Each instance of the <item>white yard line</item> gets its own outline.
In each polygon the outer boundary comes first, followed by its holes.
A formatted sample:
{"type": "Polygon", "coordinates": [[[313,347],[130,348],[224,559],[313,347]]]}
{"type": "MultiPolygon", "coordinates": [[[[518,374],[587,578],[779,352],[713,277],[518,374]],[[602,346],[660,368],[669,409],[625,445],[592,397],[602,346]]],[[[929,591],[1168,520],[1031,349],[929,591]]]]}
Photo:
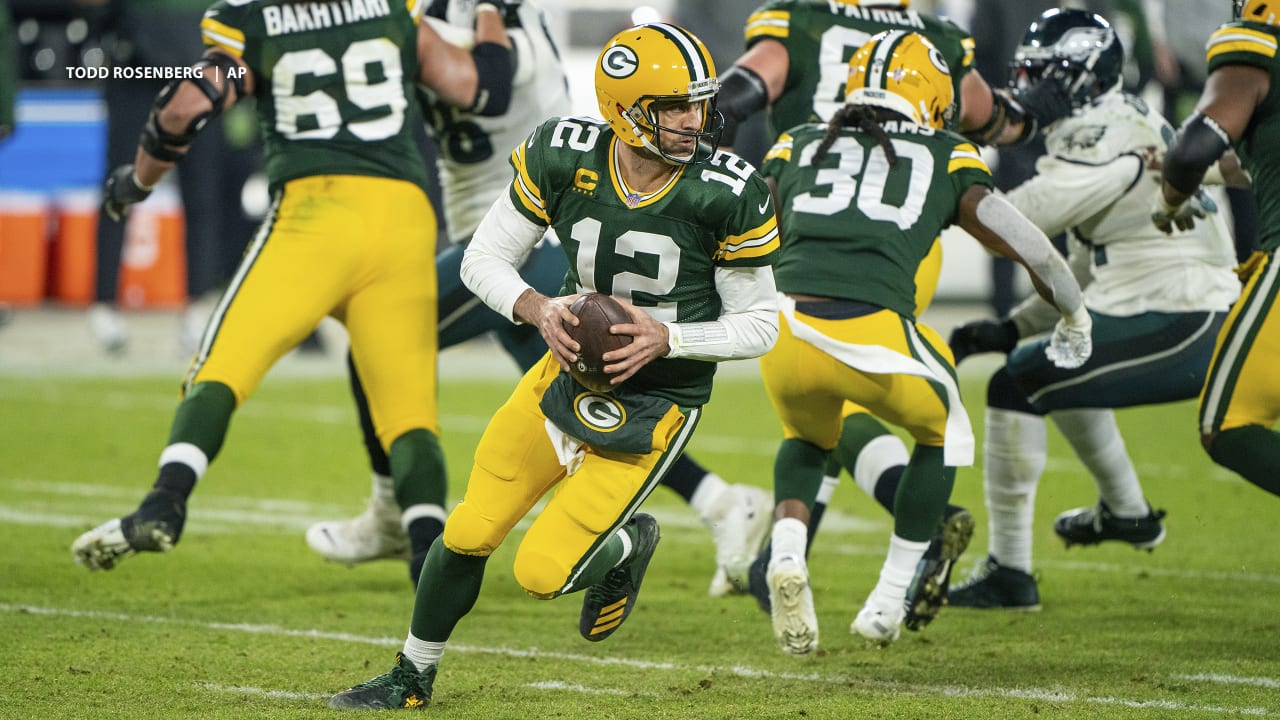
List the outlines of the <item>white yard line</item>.
{"type": "MultiPolygon", "coordinates": [[[[1089,695],[1065,688],[980,687],[907,683],[869,679],[862,675],[778,672],[744,666],[693,665],[667,661],[657,662],[617,657],[603,657],[520,648],[450,645],[451,652],[574,662],[592,665],[614,665],[639,669],[806,683],[857,686],[876,691],[929,696],[1028,699],[1051,702],[1115,706],[1162,711],[1197,712],[1218,715],[1241,715],[1261,717],[1278,717],[1280,712],[1264,707],[1239,707],[1191,704],[1162,699],[1146,700],[1089,695]]],[[[79,618],[126,623],[153,623],[259,635],[313,639],[392,647],[399,647],[403,640],[316,630],[298,630],[272,625],[215,623],[119,613],[0,603],[0,612],[16,616],[29,615],[79,618]]],[[[290,699],[322,698],[319,694],[212,685],[209,689],[240,692],[290,699]]],[[[554,681],[529,685],[546,689],[574,689],[574,685],[554,681]]],[[[1250,684],[1270,687],[1279,681],[1268,678],[1251,678],[1250,684]]],[[[1186,681],[1201,680],[1201,676],[1173,676],[1186,681]]],[[[1226,676],[1205,675],[1202,679],[1209,681],[1226,676]]]]}

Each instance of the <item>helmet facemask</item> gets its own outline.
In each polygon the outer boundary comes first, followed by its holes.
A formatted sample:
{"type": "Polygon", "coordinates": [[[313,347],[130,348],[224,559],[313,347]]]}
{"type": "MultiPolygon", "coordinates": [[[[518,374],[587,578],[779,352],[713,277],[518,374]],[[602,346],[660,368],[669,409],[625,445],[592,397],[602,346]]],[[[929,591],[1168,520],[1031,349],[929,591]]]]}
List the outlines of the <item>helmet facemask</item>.
{"type": "Polygon", "coordinates": [[[718,91],[718,82],[716,78],[709,78],[697,83],[690,83],[690,93],[686,95],[666,95],[642,96],[629,108],[625,109],[622,115],[637,131],[644,148],[668,162],[675,164],[696,164],[708,161],[717,150],[723,128],[723,118],[716,108],[716,95],[718,91]],[[687,130],[666,126],[661,123],[660,116],[663,110],[676,108],[685,105],[699,105],[701,122],[697,129],[687,130]],[[692,138],[694,142],[692,152],[686,155],[679,155],[666,151],[663,141],[664,135],[680,138],[692,138]]]}

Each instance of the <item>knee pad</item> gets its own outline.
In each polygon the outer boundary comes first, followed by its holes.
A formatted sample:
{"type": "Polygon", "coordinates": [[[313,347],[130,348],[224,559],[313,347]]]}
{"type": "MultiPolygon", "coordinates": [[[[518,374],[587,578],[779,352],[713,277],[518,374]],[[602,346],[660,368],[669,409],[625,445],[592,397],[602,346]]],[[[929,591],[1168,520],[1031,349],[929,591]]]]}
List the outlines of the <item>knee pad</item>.
{"type": "Polygon", "coordinates": [[[536,599],[551,599],[557,596],[566,585],[571,568],[565,567],[561,561],[540,549],[532,549],[522,545],[517,552],[513,570],[515,578],[528,594],[536,599]]]}
{"type": "Polygon", "coordinates": [[[490,520],[486,519],[469,507],[464,501],[455,508],[446,522],[443,534],[443,541],[449,549],[459,554],[470,556],[490,556],[506,536],[507,530],[500,529],[490,520]]]}

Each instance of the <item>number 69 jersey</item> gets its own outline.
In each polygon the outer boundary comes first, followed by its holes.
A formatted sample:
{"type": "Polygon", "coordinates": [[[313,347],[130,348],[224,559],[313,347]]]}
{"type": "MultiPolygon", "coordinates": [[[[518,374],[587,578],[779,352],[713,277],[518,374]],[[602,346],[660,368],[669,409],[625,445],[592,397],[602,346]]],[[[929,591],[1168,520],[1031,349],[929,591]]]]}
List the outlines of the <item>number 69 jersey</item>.
{"type": "Polygon", "coordinates": [[[263,123],[265,168],[273,192],[288,180],[315,175],[364,175],[406,180],[427,188],[427,172],[410,130],[420,120],[416,103],[411,103],[418,74],[417,29],[424,0],[358,0],[298,2],[283,0],[220,0],[207,11],[201,25],[204,42],[242,60],[255,75],[254,94],[263,123]]]}
{"type": "Polygon", "coordinates": [[[882,122],[898,158],[892,166],[873,137],[857,129],[845,127],[824,158],[815,162],[815,151],[827,132],[827,125],[801,125],[782,135],[766,156],[761,172],[775,179],[783,232],[781,255],[775,268],[775,280],[780,291],[860,301],[891,309],[905,317],[915,318],[915,272],[942,229],[954,222],[960,197],[972,185],[992,186],[991,174],[974,145],[954,134],[903,121],[882,122]]]}
{"type": "MultiPolygon", "coordinates": [[[[627,188],[617,165],[617,138],[605,122],[583,118],[552,118],[540,126],[510,155],[515,174],[510,191],[512,205],[531,222],[554,229],[569,260],[564,293],[595,291],[625,298],[662,322],[693,323],[718,319],[722,309],[714,278],[714,267],[758,267],[772,264],[780,243],[769,188],[751,165],[730,152],[720,151],[706,164],[675,167],[673,177],[660,189],[644,195],[627,188]]],[[[708,401],[716,363],[697,360],[661,358],[648,364],[628,384],[636,389],[666,398],[682,406],[698,406],[708,401]]]]}

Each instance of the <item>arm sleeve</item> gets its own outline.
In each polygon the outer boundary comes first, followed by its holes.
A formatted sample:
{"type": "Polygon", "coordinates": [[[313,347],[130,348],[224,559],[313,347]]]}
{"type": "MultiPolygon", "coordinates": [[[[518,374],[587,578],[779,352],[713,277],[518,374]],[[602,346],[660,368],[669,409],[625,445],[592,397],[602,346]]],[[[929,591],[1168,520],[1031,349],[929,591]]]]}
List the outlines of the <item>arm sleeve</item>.
{"type": "MultiPolygon", "coordinates": [[[[1018,329],[1019,337],[1024,338],[1052,330],[1061,315],[1057,309],[1038,295],[1034,293],[1011,311],[1009,317],[1018,329]]],[[[1069,252],[1067,262],[1079,285],[1083,290],[1092,280],[1089,248],[1073,237],[1068,240],[1069,252]]]]}
{"type": "Polygon", "coordinates": [[[697,323],[664,323],[670,330],[670,358],[686,358],[709,361],[719,361],[757,357],[768,351],[776,341],[779,329],[777,295],[771,266],[755,267],[717,267],[714,272],[716,287],[723,304],[722,314],[717,320],[697,323]]]}
{"type": "Polygon", "coordinates": [[[977,220],[1000,237],[1017,255],[1028,270],[1046,288],[1052,303],[1063,317],[1076,318],[1085,313],[1082,294],[1070,268],[1065,261],[1040,230],[1023,216],[1002,196],[991,194],[982,198],[976,207],[977,220]]]}
{"type": "Polygon", "coordinates": [[[542,237],[546,228],[529,221],[514,208],[507,193],[503,193],[494,203],[481,221],[464,252],[459,275],[467,288],[495,311],[513,322],[520,322],[513,314],[515,302],[531,286],[520,277],[519,270],[532,248],[542,237]]]}
{"type": "Polygon", "coordinates": [[[1141,177],[1144,170],[1144,161],[1137,154],[1127,154],[1101,165],[1080,164],[1049,156],[1037,163],[1037,175],[1010,191],[1006,197],[1010,203],[1048,236],[1054,236],[1082,223],[1110,205],[1141,177]]]}

